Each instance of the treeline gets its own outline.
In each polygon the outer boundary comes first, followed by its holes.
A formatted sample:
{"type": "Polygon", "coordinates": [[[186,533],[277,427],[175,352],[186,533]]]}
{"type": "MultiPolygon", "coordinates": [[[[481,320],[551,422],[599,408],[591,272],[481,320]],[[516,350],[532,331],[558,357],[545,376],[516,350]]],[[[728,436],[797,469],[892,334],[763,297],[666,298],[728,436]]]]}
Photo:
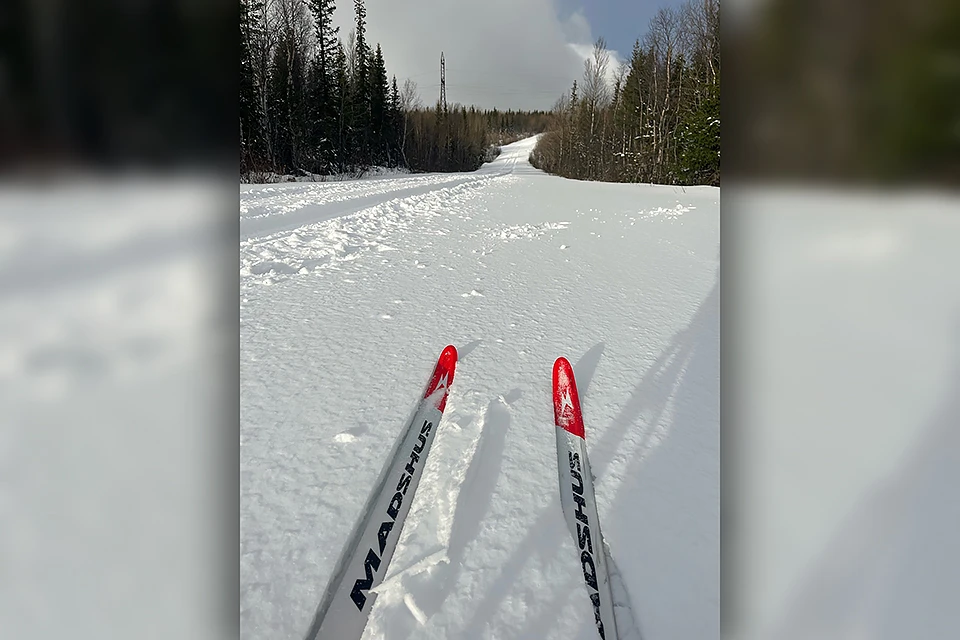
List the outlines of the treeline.
{"type": "Polygon", "coordinates": [[[418,105],[404,112],[404,130],[401,135],[404,166],[416,171],[470,171],[495,158],[500,146],[546,130],[552,121],[552,114],[544,111],[525,112],[517,111],[479,110],[458,105],[444,109],[439,102],[434,109],[423,109],[418,105]]]}
{"type": "Polygon", "coordinates": [[[400,89],[395,76],[389,77],[381,45],[371,46],[366,37],[366,11],[363,0],[354,0],[355,25],[345,44],[333,22],[335,0],[240,0],[240,110],[241,180],[264,181],[269,174],[322,175],[337,173],[361,173],[372,166],[403,167],[416,171],[471,171],[496,154],[495,145],[545,130],[553,115],[546,112],[483,111],[438,103],[433,110],[421,106],[415,82],[407,80],[400,89]]]}
{"type": "Polygon", "coordinates": [[[546,171],[571,178],[623,182],[649,182],[665,184],[720,184],[720,61],[718,0],[692,0],[680,9],[662,8],[652,19],[644,39],[636,41],[629,63],[613,70],[603,39],[597,41],[592,58],[586,61],[581,83],[574,82],[570,92],[561,98],[553,109],[556,117],[550,131],[541,138],[531,157],[532,164],[546,171]],[[612,86],[608,79],[611,72],[616,76],[612,86]]]}

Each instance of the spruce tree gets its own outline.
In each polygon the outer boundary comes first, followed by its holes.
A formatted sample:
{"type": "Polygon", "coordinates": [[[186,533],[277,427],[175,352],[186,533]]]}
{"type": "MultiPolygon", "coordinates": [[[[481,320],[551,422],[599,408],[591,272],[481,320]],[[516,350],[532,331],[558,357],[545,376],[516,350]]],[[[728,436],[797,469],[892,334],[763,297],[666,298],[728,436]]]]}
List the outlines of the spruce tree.
{"type": "Polygon", "coordinates": [[[356,22],[353,79],[353,94],[351,98],[352,113],[351,124],[353,134],[354,162],[359,169],[370,164],[371,97],[370,80],[370,52],[366,40],[366,11],[363,0],[355,0],[355,8],[356,22]]]}
{"type": "Polygon", "coordinates": [[[308,0],[313,15],[316,37],[316,51],[311,71],[310,104],[311,132],[310,139],[316,158],[318,171],[325,173],[336,165],[339,111],[335,86],[337,81],[336,66],[339,27],[333,26],[333,15],[336,7],[334,0],[308,0]]]}
{"type": "Polygon", "coordinates": [[[388,140],[386,136],[389,115],[388,110],[388,86],[385,65],[380,45],[378,44],[371,62],[369,77],[370,85],[370,114],[371,162],[378,164],[385,164],[387,157],[387,144],[388,140]]]}
{"type": "Polygon", "coordinates": [[[253,41],[258,33],[259,20],[263,9],[262,0],[240,0],[240,58],[239,103],[241,157],[241,172],[245,173],[254,169],[262,160],[262,137],[260,111],[260,88],[255,78],[253,64],[253,41]]]}

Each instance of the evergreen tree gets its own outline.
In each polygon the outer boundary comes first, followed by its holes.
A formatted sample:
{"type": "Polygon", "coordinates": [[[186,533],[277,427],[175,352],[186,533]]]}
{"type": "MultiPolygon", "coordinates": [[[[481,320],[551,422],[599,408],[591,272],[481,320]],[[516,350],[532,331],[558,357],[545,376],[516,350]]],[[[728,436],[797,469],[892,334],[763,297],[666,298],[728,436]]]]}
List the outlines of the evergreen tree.
{"type": "Polygon", "coordinates": [[[316,38],[316,51],[311,71],[310,95],[311,99],[311,134],[310,138],[316,159],[316,171],[324,173],[336,164],[335,160],[338,149],[339,108],[336,89],[337,77],[336,60],[338,53],[338,37],[339,27],[333,27],[333,15],[336,7],[334,0],[308,0],[313,14],[316,38]]]}
{"type": "Polygon", "coordinates": [[[401,162],[401,152],[403,124],[403,115],[401,102],[401,98],[395,74],[392,79],[389,97],[388,118],[388,128],[386,134],[388,142],[389,156],[389,162],[392,164],[397,164],[401,162]]]}
{"type": "Polygon", "coordinates": [[[707,95],[701,104],[686,116],[680,126],[678,171],[681,182],[688,184],[716,184],[719,180],[720,148],[720,115],[719,80],[715,84],[709,85],[707,95]]]}
{"type": "Polygon", "coordinates": [[[356,23],[354,51],[354,65],[352,82],[353,92],[350,100],[352,109],[351,127],[353,135],[354,164],[361,166],[369,163],[371,146],[370,142],[371,120],[370,60],[371,56],[369,48],[366,42],[366,11],[363,0],[355,0],[355,11],[356,23]]]}
{"type": "Polygon", "coordinates": [[[690,1],[682,10],[663,9],[656,14],[644,39],[635,43],[625,78],[621,74],[613,85],[612,100],[605,99],[604,60],[602,40],[598,40],[593,57],[585,66],[583,84],[574,83],[568,101],[565,97],[558,102],[552,130],[540,140],[530,160],[545,170],[569,177],[593,180],[655,182],[674,184],[719,184],[719,8],[717,0],[690,1]]]}
{"type": "Polygon", "coordinates": [[[388,153],[387,129],[389,125],[388,96],[389,89],[384,61],[381,48],[378,43],[375,53],[372,57],[369,74],[370,98],[370,125],[371,157],[374,164],[382,164],[387,161],[388,153]]]}
{"type": "Polygon", "coordinates": [[[240,0],[240,55],[239,106],[241,157],[241,172],[248,172],[254,169],[258,158],[262,157],[262,134],[260,112],[260,88],[255,77],[252,41],[257,35],[263,8],[262,0],[240,0]]]}
{"type": "Polygon", "coordinates": [[[351,96],[351,91],[346,53],[342,41],[338,40],[333,67],[334,82],[333,87],[334,96],[332,101],[336,106],[336,126],[333,134],[336,142],[336,169],[340,172],[345,172],[349,161],[350,147],[350,126],[352,106],[350,102],[351,96]]]}

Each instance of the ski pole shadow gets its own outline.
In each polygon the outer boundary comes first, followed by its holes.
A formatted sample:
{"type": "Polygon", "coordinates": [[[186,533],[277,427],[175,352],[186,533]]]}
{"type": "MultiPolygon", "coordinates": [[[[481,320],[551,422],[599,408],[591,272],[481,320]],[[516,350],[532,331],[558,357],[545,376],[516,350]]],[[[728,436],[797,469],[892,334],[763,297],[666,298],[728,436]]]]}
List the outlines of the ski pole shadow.
{"type": "Polygon", "coordinates": [[[461,360],[465,358],[482,343],[482,340],[475,340],[471,342],[458,349],[458,359],[461,360]]]}
{"type": "Polygon", "coordinates": [[[955,392],[960,379],[960,343],[954,346],[953,380],[914,440],[907,445],[897,466],[864,490],[848,513],[842,515],[829,538],[787,593],[785,612],[761,633],[786,640],[811,637],[850,637],[857,635],[885,640],[908,637],[956,637],[958,615],[954,604],[960,581],[960,549],[955,532],[960,518],[960,504],[955,497],[960,478],[960,395],[955,392]]]}
{"type": "Polygon", "coordinates": [[[667,430],[652,447],[639,449],[627,466],[611,507],[612,519],[608,531],[614,534],[613,542],[628,543],[636,552],[621,557],[622,575],[634,577],[635,595],[642,596],[639,610],[631,606],[635,619],[651,638],[664,635],[710,639],[719,637],[720,560],[719,543],[720,516],[719,495],[720,459],[719,286],[717,282],[686,330],[682,352],[678,355],[676,380],[668,394],[673,408],[667,430]],[[680,618],[671,613],[677,611],[687,612],[680,618]]]}
{"type": "Polygon", "coordinates": [[[605,343],[601,342],[592,347],[586,352],[581,357],[573,367],[574,371],[579,395],[583,398],[587,395],[590,384],[594,376],[605,347],[605,343]]]}

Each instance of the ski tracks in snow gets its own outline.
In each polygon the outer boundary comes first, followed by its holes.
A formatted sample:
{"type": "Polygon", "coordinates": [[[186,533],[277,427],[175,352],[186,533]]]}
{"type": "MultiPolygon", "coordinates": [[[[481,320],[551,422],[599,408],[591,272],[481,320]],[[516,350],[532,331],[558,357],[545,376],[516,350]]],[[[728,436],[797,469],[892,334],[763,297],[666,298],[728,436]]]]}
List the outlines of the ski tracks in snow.
{"type": "MultiPolygon", "coordinates": [[[[538,637],[561,624],[561,613],[588,609],[581,576],[574,570],[561,577],[554,569],[575,566],[570,535],[562,521],[559,497],[552,494],[544,508],[529,516],[534,524],[507,535],[490,521],[494,499],[505,499],[521,482],[505,468],[507,437],[513,423],[513,409],[526,395],[520,387],[498,394],[495,385],[477,375],[468,356],[481,342],[466,344],[458,371],[458,392],[450,396],[441,429],[424,471],[424,479],[399,543],[394,564],[380,588],[378,600],[363,638],[388,638],[395,640],[424,637],[479,639],[489,637],[523,639],[538,637]],[[541,572],[556,596],[542,603],[524,593],[512,594],[521,573],[541,572]],[[461,620],[440,615],[450,594],[469,595],[472,614],[461,620]],[[523,617],[505,630],[496,621],[505,603],[522,598],[523,617]],[[483,569],[484,576],[475,575],[477,566],[483,569]]],[[[610,547],[604,545],[611,569],[616,614],[622,640],[643,640],[628,591],[610,547]]],[[[601,342],[584,353],[577,363],[584,398],[605,348],[601,342]]],[[[596,633],[590,616],[579,616],[574,638],[592,640],[596,633]]],[[[523,458],[525,453],[512,450],[512,459],[523,458]]],[[[599,474],[610,464],[602,459],[599,474]]],[[[556,480],[550,477],[545,484],[552,487],[556,480]]]]}
{"type": "MultiPolygon", "coordinates": [[[[408,245],[407,238],[414,233],[442,236],[451,233],[451,217],[457,217],[458,232],[463,233],[463,223],[477,213],[468,204],[491,185],[507,188],[529,169],[526,157],[532,147],[530,143],[515,149],[506,149],[501,157],[472,173],[434,174],[364,181],[244,186],[240,196],[240,271],[242,288],[258,284],[274,284],[288,276],[335,270],[369,252],[387,253],[408,245]]],[[[482,248],[473,252],[483,257],[493,252],[495,246],[507,241],[539,237],[548,232],[566,229],[569,222],[479,227],[463,235],[466,239],[481,240],[482,248]]],[[[431,245],[411,243],[421,249],[413,251],[415,266],[425,268],[429,262],[418,259],[431,245]]]]}
{"type": "Polygon", "coordinates": [[[424,478],[400,540],[396,559],[379,591],[378,600],[364,638],[388,637],[402,640],[415,635],[432,621],[458,583],[464,568],[464,559],[481,532],[503,475],[502,471],[507,435],[512,422],[512,407],[523,395],[522,389],[514,388],[501,394],[493,392],[469,368],[470,353],[481,343],[476,341],[461,348],[461,361],[468,361],[458,369],[458,394],[450,396],[443,421],[442,437],[438,437],[424,470],[424,478]]]}
{"type": "MultiPolygon", "coordinates": [[[[309,201],[303,200],[304,208],[283,215],[284,220],[272,227],[263,222],[264,229],[283,229],[260,236],[254,235],[240,243],[240,273],[243,285],[258,284],[274,284],[283,276],[309,273],[325,269],[334,269],[371,251],[381,252],[397,251],[396,246],[403,246],[403,236],[414,229],[421,233],[426,228],[436,235],[446,235],[449,231],[449,215],[457,206],[470,199],[491,180],[497,180],[498,176],[472,176],[455,180],[438,179],[427,186],[393,192],[397,197],[383,201],[383,195],[364,196],[348,200],[336,199],[330,204],[306,206],[309,201]],[[295,224],[293,229],[286,229],[286,217],[302,220],[320,219],[320,221],[295,224]],[[381,201],[372,205],[371,198],[381,201]],[[296,216],[305,210],[306,215],[296,216]]],[[[248,215],[258,206],[254,199],[247,199],[246,204],[248,215]]],[[[262,214],[268,222],[278,216],[262,214]]]]}

